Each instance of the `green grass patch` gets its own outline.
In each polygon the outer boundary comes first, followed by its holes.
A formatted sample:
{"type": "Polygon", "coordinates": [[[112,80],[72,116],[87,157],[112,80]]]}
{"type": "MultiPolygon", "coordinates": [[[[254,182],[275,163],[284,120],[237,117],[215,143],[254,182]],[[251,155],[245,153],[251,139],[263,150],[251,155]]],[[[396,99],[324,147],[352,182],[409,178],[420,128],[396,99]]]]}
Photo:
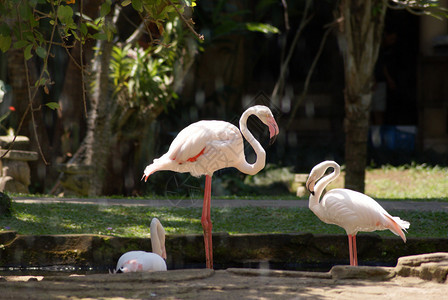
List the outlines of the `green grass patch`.
{"type": "MultiPolygon", "coordinates": [[[[13,203],[13,215],[10,217],[0,216],[0,231],[13,230],[21,234],[43,235],[48,234],[100,234],[127,237],[148,237],[150,222],[153,217],[159,218],[168,234],[202,234],[202,227],[200,221],[202,208],[188,208],[166,207],[160,208],[65,204],[31,204],[13,203]]],[[[232,234],[255,233],[282,233],[307,232],[315,234],[345,234],[344,230],[334,225],[329,225],[322,222],[307,208],[269,208],[251,207],[229,208],[212,208],[213,232],[226,232],[232,234]]],[[[390,213],[410,222],[411,226],[408,232],[407,237],[429,237],[448,238],[448,213],[438,212],[390,211],[390,213]]],[[[394,236],[388,231],[376,232],[383,236],[394,236]]]]}

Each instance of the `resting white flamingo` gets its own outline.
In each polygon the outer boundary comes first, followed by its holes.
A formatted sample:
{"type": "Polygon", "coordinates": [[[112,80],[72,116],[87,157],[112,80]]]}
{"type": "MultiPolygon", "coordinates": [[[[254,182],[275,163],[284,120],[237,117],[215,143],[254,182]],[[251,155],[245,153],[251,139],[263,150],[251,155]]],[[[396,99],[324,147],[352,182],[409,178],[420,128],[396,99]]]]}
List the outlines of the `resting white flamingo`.
{"type": "Polygon", "coordinates": [[[364,194],[348,189],[334,189],[326,193],[320,201],[319,200],[323,191],[327,185],[338,177],[340,173],[340,167],[335,161],[324,161],[313,168],[307,181],[306,186],[310,193],[309,204],[309,208],[324,222],[330,224],[334,224],[344,228],[348,236],[349,246],[350,265],[357,266],[356,234],[360,231],[365,231],[369,232],[377,230],[384,230],[388,229],[400,237],[406,242],[404,231],[409,228],[410,223],[397,217],[393,217],[374,200],[370,197],[364,194]],[[325,172],[329,167],[334,169],[331,174],[324,176],[325,172]]]}
{"type": "Polygon", "coordinates": [[[211,197],[211,182],[212,174],[217,170],[229,167],[234,167],[244,173],[253,175],[259,172],[265,165],[266,154],[263,148],[247,128],[247,120],[250,115],[255,115],[269,128],[271,144],[279,132],[278,126],[269,108],[265,106],[257,105],[247,109],[242,115],[239,122],[240,130],[235,126],[227,122],[212,120],[199,121],[188,126],[181,131],[173,141],[167,153],[155,160],[145,168],[143,177],[146,181],[148,177],[156,171],[169,170],[182,173],[188,172],[195,176],[206,175],[203,206],[201,222],[203,228],[206,259],[206,267],[212,269],[213,265],[212,238],[212,223],[210,215],[211,197]],[[243,135],[255,151],[257,158],[253,164],[247,163],[244,153],[243,135]]]}
{"type": "Polygon", "coordinates": [[[165,259],[166,259],[165,241],[165,231],[161,223],[157,218],[153,218],[150,225],[152,252],[138,251],[130,251],[123,254],[118,260],[115,272],[120,271],[124,273],[129,272],[142,272],[163,271],[167,270],[165,259]]]}

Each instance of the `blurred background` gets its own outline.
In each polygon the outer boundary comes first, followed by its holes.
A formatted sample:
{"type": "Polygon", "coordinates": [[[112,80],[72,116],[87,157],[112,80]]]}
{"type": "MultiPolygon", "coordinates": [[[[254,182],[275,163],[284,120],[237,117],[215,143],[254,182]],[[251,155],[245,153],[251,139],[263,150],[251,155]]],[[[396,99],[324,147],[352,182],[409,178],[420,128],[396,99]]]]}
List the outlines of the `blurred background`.
{"type": "MultiPolygon", "coordinates": [[[[145,166],[167,151],[172,140],[181,129],[193,122],[204,119],[224,120],[237,125],[242,112],[252,104],[266,104],[272,108],[280,129],[280,134],[274,145],[268,146],[267,134],[255,120],[248,126],[259,133],[259,138],[267,153],[267,166],[257,177],[270,179],[263,190],[254,183],[257,179],[232,169],[219,171],[215,179],[213,195],[283,194],[292,192],[286,183],[297,173],[308,173],[314,165],[325,159],[332,159],[344,165],[344,66],[335,31],[325,34],[329,26],[335,26],[335,3],[326,0],[305,1],[279,1],[218,1],[200,0],[193,9],[186,7],[183,13],[186,20],[193,19],[195,31],[205,37],[203,41],[198,40],[174,11],[162,21],[151,19],[146,22],[146,30],[138,35],[137,13],[130,5],[117,10],[113,17],[116,31],[111,42],[108,91],[103,95],[110,127],[110,145],[102,143],[100,137],[94,137],[107,160],[100,194],[134,196],[154,195],[195,197],[202,194],[203,179],[170,172],[160,172],[151,176],[147,183],[140,181],[145,166]],[[281,66],[289,56],[284,74],[281,66]]],[[[373,166],[421,163],[444,165],[448,163],[448,25],[446,20],[412,14],[404,10],[387,9],[383,37],[375,74],[374,94],[383,99],[383,106],[372,108],[369,132],[367,165],[373,166]]],[[[91,172],[88,137],[98,132],[90,122],[92,112],[101,111],[93,86],[101,81],[94,64],[104,58],[105,48],[93,40],[87,40],[82,49],[72,36],[59,36],[70,48],[54,46],[47,66],[50,80],[37,91],[34,107],[43,106],[34,114],[37,136],[30,115],[21,120],[28,107],[26,81],[23,65],[23,49],[11,49],[0,56],[0,78],[4,95],[0,107],[1,123],[1,135],[10,135],[21,126],[19,134],[31,140],[13,148],[37,152],[40,158],[29,160],[31,182],[27,186],[29,193],[45,193],[57,195],[87,195],[91,181],[91,172]],[[82,75],[78,68],[81,57],[87,71],[82,75]],[[47,103],[58,103],[52,110],[47,103]],[[88,96],[83,99],[83,88],[88,96]],[[39,137],[40,150],[35,136],[39,137]]],[[[99,14],[100,1],[84,1],[85,14],[93,17],[99,14]]],[[[35,56],[27,61],[31,72],[37,74],[44,68],[41,58],[35,56]]],[[[12,140],[5,138],[1,146],[6,149],[12,140]]],[[[51,26],[42,24],[43,31],[49,33],[51,26]]],[[[255,159],[247,146],[248,160],[255,159]]]]}

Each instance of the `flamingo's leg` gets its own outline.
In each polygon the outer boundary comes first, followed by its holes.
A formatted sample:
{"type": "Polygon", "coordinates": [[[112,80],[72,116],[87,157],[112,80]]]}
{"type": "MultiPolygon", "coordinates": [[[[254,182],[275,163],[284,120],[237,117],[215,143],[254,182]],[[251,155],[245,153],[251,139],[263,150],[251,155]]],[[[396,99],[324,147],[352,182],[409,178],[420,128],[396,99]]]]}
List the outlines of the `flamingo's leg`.
{"type": "Polygon", "coordinates": [[[353,266],[354,264],[353,250],[352,239],[352,235],[348,235],[349,249],[350,266],[353,266]]]}
{"type": "Polygon", "coordinates": [[[354,266],[358,266],[357,253],[356,239],[356,235],[354,235],[352,236],[353,242],[352,242],[353,258],[354,266]]]}
{"type": "Polygon", "coordinates": [[[203,228],[204,236],[205,251],[206,259],[206,267],[213,270],[213,262],[212,239],[212,223],[210,214],[211,200],[211,176],[206,175],[205,185],[204,198],[202,214],[201,223],[203,228]]]}

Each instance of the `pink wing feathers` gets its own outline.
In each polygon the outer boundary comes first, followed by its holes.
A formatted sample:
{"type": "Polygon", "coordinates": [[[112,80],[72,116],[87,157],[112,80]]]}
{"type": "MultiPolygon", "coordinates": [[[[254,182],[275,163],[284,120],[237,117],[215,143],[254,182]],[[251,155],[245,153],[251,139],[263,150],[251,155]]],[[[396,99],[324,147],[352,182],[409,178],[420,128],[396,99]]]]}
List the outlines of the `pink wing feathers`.
{"type": "Polygon", "coordinates": [[[370,232],[371,231],[388,229],[406,241],[403,231],[409,228],[409,222],[402,220],[398,217],[393,217],[373,199],[366,195],[355,191],[344,189],[333,189],[323,196],[321,203],[326,212],[325,216],[326,222],[338,225],[346,230],[347,234],[354,235],[360,231],[370,232]]]}
{"type": "Polygon", "coordinates": [[[233,166],[231,162],[235,163],[235,157],[243,151],[243,142],[241,134],[237,127],[229,123],[222,121],[199,121],[188,126],[181,131],[179,133],[173,141],[167,153],[159,158],[154,160],[153,163],[147,166],[144,172],[143,178],[147,179],[149,175],[157,171],[164,170],[169,170],[179,172],[189,172],[194,176],[200,176],[206,174],[210,175],[215,171],[220,168],[233,166]],[[219,159],[223,154],[226,159],[219,159]]]}

